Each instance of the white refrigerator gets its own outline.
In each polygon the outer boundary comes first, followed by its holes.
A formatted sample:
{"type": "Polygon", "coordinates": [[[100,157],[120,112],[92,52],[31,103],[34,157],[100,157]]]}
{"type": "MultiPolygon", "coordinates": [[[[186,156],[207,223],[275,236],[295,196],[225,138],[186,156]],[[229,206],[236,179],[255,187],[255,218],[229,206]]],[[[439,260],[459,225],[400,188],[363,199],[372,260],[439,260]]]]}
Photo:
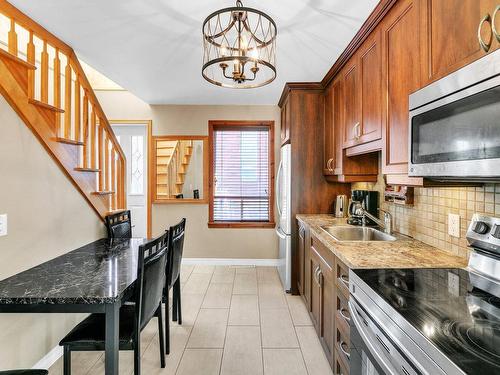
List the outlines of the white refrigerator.
{"type": "Polygon", "coordinates": [[[291,287],[291,198],[291,145],[287,144],[282,147],[280,161],[276,178],[276,191],[275,195],[278,218],[276,232],[279,238],[279,254],[278,271],[285,291],[290,291],[291,287]]]}

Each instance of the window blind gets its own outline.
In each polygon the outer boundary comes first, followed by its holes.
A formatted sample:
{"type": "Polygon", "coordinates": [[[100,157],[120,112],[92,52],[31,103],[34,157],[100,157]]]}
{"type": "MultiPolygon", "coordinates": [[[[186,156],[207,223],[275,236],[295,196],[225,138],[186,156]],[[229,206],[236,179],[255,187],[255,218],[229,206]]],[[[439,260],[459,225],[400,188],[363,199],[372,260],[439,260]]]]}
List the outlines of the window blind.
{"type": "Polygon", "coordinates": [[[220,222],[265,222],[270,221],[269,214],[270,209],[269,172],[269,128],[226,128],[214,129],[213,138],[213,176],[214,180],[213,211],[213,220],[220,222]]]}

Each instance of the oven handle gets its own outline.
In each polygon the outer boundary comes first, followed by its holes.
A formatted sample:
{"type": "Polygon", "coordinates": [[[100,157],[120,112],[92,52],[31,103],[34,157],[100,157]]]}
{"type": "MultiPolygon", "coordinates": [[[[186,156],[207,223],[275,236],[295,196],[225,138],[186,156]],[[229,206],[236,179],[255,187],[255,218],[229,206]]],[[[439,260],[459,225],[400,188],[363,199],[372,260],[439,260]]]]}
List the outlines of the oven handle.
{"type": "Polygon", "coordinates": [[[370,340],[369,334],[366,328],[360,320],[357,310],[353,303],[350,301],[348,302],[351,314],[351,318],[358,332],[371,354],[382,368],[386,374],[391,375],[398,375],[398,373],[393,367],[386,357],[381,354],[383,349],[380,347],[377,348],[374,344],[375,340],[370,340]]]}

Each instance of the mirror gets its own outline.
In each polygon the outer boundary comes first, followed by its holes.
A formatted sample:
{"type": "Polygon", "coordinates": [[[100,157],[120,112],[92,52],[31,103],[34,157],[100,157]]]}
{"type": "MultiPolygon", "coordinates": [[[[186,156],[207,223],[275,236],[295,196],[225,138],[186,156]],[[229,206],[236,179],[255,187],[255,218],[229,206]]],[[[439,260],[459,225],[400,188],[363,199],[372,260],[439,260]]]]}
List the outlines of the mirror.
{"type": "Polygon", "coordinates": [[[208,137],[204,136],[158,136],[153,137],[152,148],[152,171],[151,175],[152,179],[153,203],[207,203],[208,185],[208,137]]]}

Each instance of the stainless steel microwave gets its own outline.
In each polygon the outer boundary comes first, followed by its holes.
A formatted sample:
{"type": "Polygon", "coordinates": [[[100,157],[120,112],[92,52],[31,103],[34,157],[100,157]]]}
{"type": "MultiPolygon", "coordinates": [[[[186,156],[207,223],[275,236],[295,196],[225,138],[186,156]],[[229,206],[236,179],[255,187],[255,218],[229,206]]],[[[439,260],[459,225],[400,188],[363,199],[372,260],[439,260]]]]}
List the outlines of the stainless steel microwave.
{"type": "Polygon", "coordinates": [[[476,181],[500,181],[500,49],[410,95],[409,100],[409,175],[439,180],[476,181]]]}

